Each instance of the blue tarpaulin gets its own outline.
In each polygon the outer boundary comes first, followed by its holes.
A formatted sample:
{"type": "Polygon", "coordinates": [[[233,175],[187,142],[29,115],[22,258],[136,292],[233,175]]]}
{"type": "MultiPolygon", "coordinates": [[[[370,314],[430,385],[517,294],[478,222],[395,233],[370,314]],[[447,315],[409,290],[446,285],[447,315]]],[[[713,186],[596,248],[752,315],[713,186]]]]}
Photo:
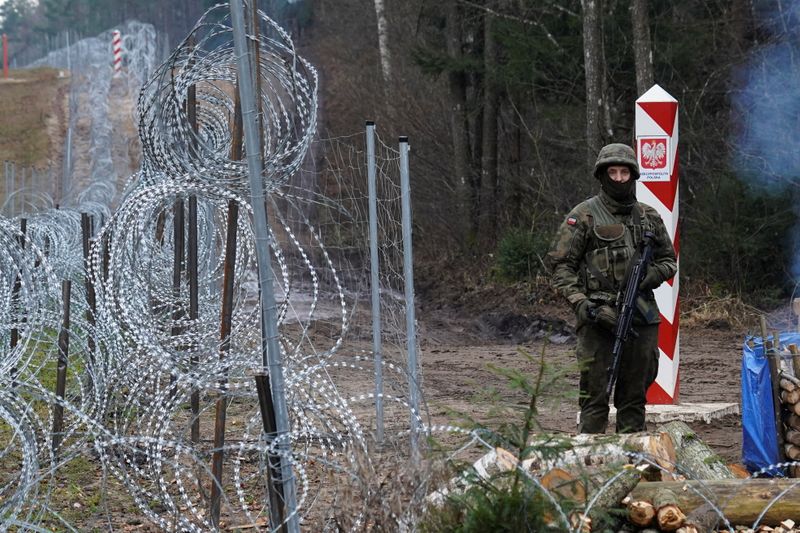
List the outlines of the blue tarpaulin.
{"type": "MultiPolygon", "coordinates": [[[[764,354],[763,338],[758,337],[748,337],[744,343],[741,376],[742,419],[743,433],[742,461],[750,472],[762,471],[766,474],[777,475],[784,475],[783,470],[768,468],[772,465],[779,463],[777,438],[776,434],[774,408],[772,397],[772,386],[768,361],[764,354]],[[749,346],[751,340],[753,347],[749,346]]],[[[800,344],[800,334],[796,333],[779,334],[780,343],[784,345],[791,344],[800,344]]]]}

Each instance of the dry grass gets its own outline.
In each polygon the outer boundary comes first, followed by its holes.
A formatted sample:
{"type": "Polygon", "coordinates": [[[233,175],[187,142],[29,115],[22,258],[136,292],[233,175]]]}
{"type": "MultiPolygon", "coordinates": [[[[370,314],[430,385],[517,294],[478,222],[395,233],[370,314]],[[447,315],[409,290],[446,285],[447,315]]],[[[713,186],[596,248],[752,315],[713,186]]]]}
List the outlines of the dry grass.
{"type": "Polygon", "coordinates": [[[762,310],[757,308],[745,302],[738,295],[730,294],[718,294],[705,284],[694,284],[687,288],[686,293],[682,300],[681,325],[688,327],[709,327],[717,329],[732,329],[746,331],[756,331],[760,316],[766,313],[762,310]]]}
{"type": "Polygon", "coordinates": [[[59,77],[59,70],[48,68],[12,70],[8,79],[0,79],[0,160],[15,161],[18,165],[42,168],[48,166],[52,156],[58,149],[51,138],[52,133],[47,130],[55,122],[59,122],[56,116],[63,104],[60,89],[68,87],[69,76],[59,77]]]}

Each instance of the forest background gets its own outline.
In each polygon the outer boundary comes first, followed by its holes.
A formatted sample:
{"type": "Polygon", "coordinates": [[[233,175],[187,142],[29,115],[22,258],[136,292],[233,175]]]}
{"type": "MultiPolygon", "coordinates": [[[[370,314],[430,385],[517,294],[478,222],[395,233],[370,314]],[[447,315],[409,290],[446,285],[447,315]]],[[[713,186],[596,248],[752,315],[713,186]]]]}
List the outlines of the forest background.
{"type": "MultiPolygon", "coordinates": [[[[284,25],[320,73],[320,135],[331,138],[363,131],[364,120],[375,120],[384,141],[408,134],[413,148],[411,165],[415,228],[415,259],[428,288],[446,280],[460,284],[527,284],[542,274],[542,260],[554,231],[572,207],[598,189],[589,171],[599,147],[609,142],[633,143],[634,101],[656,82],[679,101],[681,291],[687,296],[733,297],[757,306],[772,307],[793,294],[800,276],[798,215],[800,174],[800,0],[406,0],[260,0],[260,8],[284,25]]],[[[43,54],[69,31],[72,39],[95,35],[131,18],[153,24],[175,47],[212,2],[205,0],[6,0],[0,7],[0,18],[18,66],[43,54]]]]}

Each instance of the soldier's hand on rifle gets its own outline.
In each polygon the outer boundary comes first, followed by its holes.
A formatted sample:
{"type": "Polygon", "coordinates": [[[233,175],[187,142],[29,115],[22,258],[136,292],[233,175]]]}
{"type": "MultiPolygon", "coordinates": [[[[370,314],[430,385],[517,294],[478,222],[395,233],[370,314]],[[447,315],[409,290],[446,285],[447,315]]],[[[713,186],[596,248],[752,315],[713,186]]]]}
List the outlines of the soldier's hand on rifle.
{"type": "Polygon", "coordinates": [[[651,290],[657,288],[664,281],[660,273],[654,266],[650,265],[647,269],[645,277],[642,280],[639,285],[639,289],[643,291],[651,290]]]}
{"type": "Polygon", "coordinates": [[[616,328],[618,317],[617,311],[613,308],[607,305],[602,305],[597,308],[595,312],[595,320],[597,324],[613,332],[616,328]]]}
{"type": "Polygon", "coordinates": [[[588,299],[584,299],[577,303],[575,309],[577,321],[577,327],[587,323],[591,323],[595,321],[596,304],[592,302],[588,299]]]}

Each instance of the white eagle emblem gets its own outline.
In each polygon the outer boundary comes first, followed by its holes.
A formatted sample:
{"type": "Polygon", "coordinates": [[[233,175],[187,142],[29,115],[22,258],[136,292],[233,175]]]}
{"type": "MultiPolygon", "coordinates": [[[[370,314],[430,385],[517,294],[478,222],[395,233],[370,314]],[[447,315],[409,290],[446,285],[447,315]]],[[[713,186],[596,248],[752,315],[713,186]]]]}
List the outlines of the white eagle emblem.
{"type": "Polygon", "coordinates": [[[655,140],[651,142],[645,142],[641,145],[643,166],[647,168],[661,168],[664,166],[666,153],[666,142],[655,140]]]}

